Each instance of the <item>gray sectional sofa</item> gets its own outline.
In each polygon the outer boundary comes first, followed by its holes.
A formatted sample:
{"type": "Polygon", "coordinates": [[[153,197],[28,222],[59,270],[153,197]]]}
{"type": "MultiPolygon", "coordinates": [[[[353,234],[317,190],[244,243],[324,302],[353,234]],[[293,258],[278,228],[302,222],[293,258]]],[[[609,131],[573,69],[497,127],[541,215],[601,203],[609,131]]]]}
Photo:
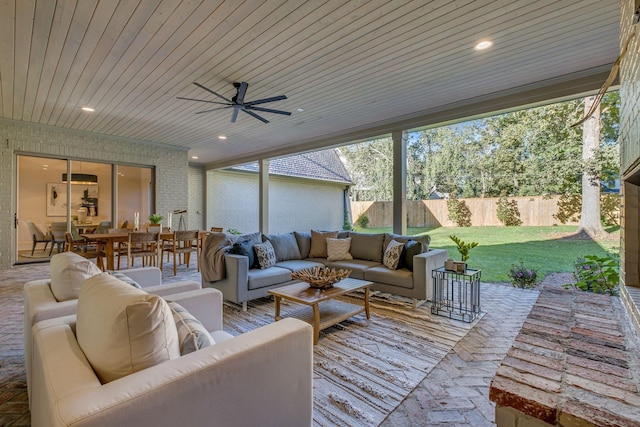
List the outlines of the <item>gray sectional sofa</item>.
{"type": "Polygon", "coordinates": [[[203,287],[214,287],[222,292],[225,300],[241,305],[246,311],[248,301],[267,296],[269,290],[292,283],[292,272],[316,266],[351,270],[350,277],[374,282],[373,289],[412,298],[416,306],[433,298],[431,270],[443,266],[448,256],[447,251],[429,248],[429,236],[403,236],[392,234],[373,234],[350,232],[297,232],[263,235],[259,233],[241,236],[221,236],[214,233],[207,239],[217,239],[215,245],[205,243],[201,259],[203,275],[203,287]],[[252,264],[251,247],[269,241],[275,252],[275,264],[264,269],[252,264]],[[351,239],[349,254],[353,259],[334,259],[326,253],[326,238],[351,239]],[[385,251],[392,240],[404,243],[407,248],[402,254],[398,269],[391,269],[383,264],[385,251]],[[225,251],[220,280],[208,280],[212,275],[207,273],[215,259],[213,251],[225,251]],[[321,253],[323,241],[325,252],[321,253]]]}

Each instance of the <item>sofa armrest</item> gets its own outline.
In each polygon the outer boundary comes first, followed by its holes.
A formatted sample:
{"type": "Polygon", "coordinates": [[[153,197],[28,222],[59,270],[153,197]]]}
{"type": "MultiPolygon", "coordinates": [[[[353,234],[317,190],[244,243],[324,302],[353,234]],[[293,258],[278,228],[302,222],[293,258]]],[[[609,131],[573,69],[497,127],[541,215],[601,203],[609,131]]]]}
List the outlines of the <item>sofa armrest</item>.
{"type": "Polygon", "coordinates": [[[164,296],[184,292],[201,289],[201,284],[198,282],[190,280],[186,280],[177,282],[164,284],[155,286],[143,287],[142,290],[148,293],[153,294],[164,297],[164,296]]]}
{"type": "Polygon", "coordinates": [[[140,268],[134,268],[130,269],[118,270],[118,272],[125,274],[137,283],[143,288],[150,286],[156,286],[162,284],[162,274],[160,269],[156,267],[144,267],[140,268]]]}
{"type": "Polygon", "coordinates": [[[34,426],[76,426],[153,425],[158,427],[179,425],[310,426],[312,422],[313,333],[309,324],[295,319],[284,319],[206,348],[143,370],[103,385],[98,380],[78,345],[70,325],[60,325],[35,332],[34,387],[31,417],[34,426]]]}
{"type": "Polygon", "coordinates": [[[429,249],[428,251],[414,256],[414,268],[413,272],[414,276],[414,286],[426,286],[426,300],[431,301],[433,300],[433,286],[432,271],[435,269],[443,266],[448,256],[447,250],[441,249],[429,249]]]}
{"type": "Polygon", "coordinates": [[[210,332],[223,330],[223,295],[219,290],[211,288],[182,292],[177,294],[164,296],[164,300],[171,301],[178,303],[186,309],[203,324],[204,327],[210,332]]]}
{"type": "Polygon", "coordinates": [[[225,256],[226,277],[222,280],[210,283],[203,282],[203,287],[212,287],[219,290],[223,293],[224,299],[238,304],[248,300],[248,274],[249,266],[248,257],[241,255],[226,253],[225,256]]]}

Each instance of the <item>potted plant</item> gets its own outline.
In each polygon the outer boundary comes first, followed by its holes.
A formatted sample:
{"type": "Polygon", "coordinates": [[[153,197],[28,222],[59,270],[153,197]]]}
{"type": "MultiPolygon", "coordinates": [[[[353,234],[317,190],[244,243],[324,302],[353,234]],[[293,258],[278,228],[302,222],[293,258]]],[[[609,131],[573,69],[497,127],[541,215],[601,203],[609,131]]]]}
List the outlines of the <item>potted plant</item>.
{"type": "Polygon", "coordinates": [[[461,256],[461,263],[456,263],[456,271],[464,272],[466,269],[466,262],[470,256],[470,250],[477,246],[479,244],[476,242],[471,242],[467,243],[463,241],[455,235],[450,235],[450,239],[455,243],[459,252],[461,256]]]}
{"type": "Polygon", "coordinates": [[[161,232],[162,230],[162,221],[164,218],[162,215],[158,214],[151,214],[148,218],[150,224],[147,228],[148,231],[153,232],[161,232]]]}

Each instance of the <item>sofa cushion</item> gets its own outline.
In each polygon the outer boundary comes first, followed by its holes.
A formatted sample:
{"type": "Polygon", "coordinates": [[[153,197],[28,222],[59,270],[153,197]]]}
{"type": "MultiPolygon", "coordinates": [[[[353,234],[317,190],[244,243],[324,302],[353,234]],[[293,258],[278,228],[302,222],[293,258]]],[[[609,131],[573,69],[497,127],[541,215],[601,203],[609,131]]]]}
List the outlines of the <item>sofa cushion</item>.
{"type": "Polygon", "coordinates": [[[336,239],[330,238],[326,238],[327,246],[327,261],[349,260],[353,259],[353,258],[349,251],[351,243],[351,238],[336,239]]]}
{"type": "Polygon", "coordinates": [[[247,240],[251,241],[255,244],[259,244],[263,242],[262,239],[262,233],[258,232],[254,232],[256,233],[252,233],[243,235],[237,235],[233,241],[236,242],[247,240]]]}
{"type": "Polygon", "coordinates": [[[177,329],[180,352],[181,356],[215,344],[214,339],[198,319],[195,318],[189,311],[179,304],[175,302],[169,302],[175,324],[177,329]]]}
{"type": "Polygon", "coordinates": [[[301,258],[301,259],[308,258],[311,245],[311,232],[301,232],[295,231],[294,233],[298,246],[301,258]]]}
{"type": "Polygon", "coordinates": [[[316,257],[323,258],[327,258],[327,249],[326,238],[337,238],[338,231],[321,232],[319,231],[311,230],[311,243],[309,255],[310,258],[314,258],[316,257]]]}
{"type": "Polygon", "coordinates": [[[253,290],[285,283],[292,280],[291,275],[291,270],[284,268],[274,266],[266,269],[256,269],[248,271],[248,289],[253,290]]]}
{"type": "Polygon", "coordinates": [[[385,250],[391,240],[395,240],[402,243],[406,243],[410,240],[416,241],[421,243],[421,253],[427,251],[430,243],[430,235],[424,235],[410,236],[387,233],[384,236],[384,243],[383,243],[385,250]]]}
{"type": "Polygon", "coordinates": [[[65,252],[54,255],[51,259],[50,263],[51,277],[51,291],[58,302],[77,299],[79,295],[81,285],[85,279],[101,273],[101,270],[93,263],[89,260],[79,255],[72,252],[65,252]]]}
{"type": "Polygon", "coordinates": [[[402,256],[401,260],[401,264],[399,268],[404,267],[413,272],[413,257],[422,253],[422,244],[413,240],[409,240],[405,245],[402,256]]]}
{"type": "Polygon", "coordinates": [[[101,382],[106,383],[180,356],[177,329],[169,306],[162,298],[135,288],[103,272],[86,280],[82,284],[78,301],[76,333],[78,343],[101,382]]]}
{"type": "Polygon", "coordinates": [[[121,272],[117,271],[109,271],[108,273],[112,276],[136,288],[141,289],[142,289],[142,286],[133,279],[127,275],[121,272]]]}
{"type": "Polygon", "coordinates": [[[255,248],[258,263],[260,269],[266,269],[276,264],[276,257],[274,249],[272,245],[268,240],[266,242],[259,244],[254,245],[254,250],[255,248]]]}
{"type": "Polygon", "coordinates": [[[248,257],[249,268],[253,268],[257,266],[257,262],[255,253],[254,248],[254,244],[252,240],[247,239],[242,241],[238,241],[231,246],[229,253],[248,257]]]}
{"type": "Polygon", "coordinates": [[[315,262],[311,260],[287,260],[289,261],[284,261],[276,263],[276,267],[286,268],[292,272],[296,272],[304,269],[316,267],[323,268],[324,264],[320,262],[315,262]]]}
{"type": "Polygon", "coordinates": [[[351,278],[364,279],[364,272],[370,268],[376,266],[380,266],[381,264],[376,262],[356,259],[351,260],[347,260],[335,261],[327,262],[326,266],[330,268],[343,269],[348,269],[352,271],[350,275],[351,278]]]}
{"type": "Polygon", "coordinates": [[[282,234],[272,234],[264,235],[264,239],[270,241],[274,249],[277,261],[297,260],[302,258],[299,250],[298,243],[293,233],[284,233],[282,234]]]}
{"type": "Polygon", "coordinates": [[[413,277],[413,273],[404,268],[395,270],[391,270],[383,266],[375,266],[370,268],[364,272],[364,279],[373,282],[397,286],[403,288],[412,289],[414,286],[413,277]]]}
{"type": "Polygon", "coordinates": [[[358,259],[372,261],[379,263],[382,263],[384,234],[371,234],[350,232],[350,236],[352,240],[350,252],[354,259],[358,259]]]}
{"type": "Polygon", "coordinates": [[[402,254],[405,244],[397,241],[396,240],[392,240],[387,247],[384,253],[383,260],[383,264],[388,268],[392,270],[396,270],[400,263],[402,254]]]}

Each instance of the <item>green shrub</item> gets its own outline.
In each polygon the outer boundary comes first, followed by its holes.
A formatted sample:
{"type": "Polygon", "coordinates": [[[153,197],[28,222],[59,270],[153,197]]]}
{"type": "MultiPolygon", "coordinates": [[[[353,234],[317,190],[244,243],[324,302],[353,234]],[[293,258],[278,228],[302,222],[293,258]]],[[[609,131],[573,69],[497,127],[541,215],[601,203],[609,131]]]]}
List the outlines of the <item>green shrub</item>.
{"type": "Polygon", "coordinates": [[[360,228],[367,228],[369,224],[369,219],[367,215],[366,214],[362,214],[357,218],[356,223],[360,228]]]}
{"type": "Polygon", "coordinates": [[[471,212],[465,201],[459,199],[454,195],[447,200],[448,215],[450,220],[454,222],[458,227],[471,227],[471,212]]]}
{"type": "Polygon", "coordinates": [[[514,200],[509,201],[506,197],[500,197],[497,202],[497,218],[506,226],[519,226],[523,223],[520,218],[520,213],[516,201],[514,200]]]}
{"type": "Polygon", "coordinates": [[[618,259],[611,256],[603,256],[587,255],[578,258],[574,264],[574,269],[573,276],[576,282],[575,284],[566,284],[565,288],[575,287],[584,291],[602,294],[617,295],[616,288],[619,282],[618,259]]]}
{"type": "Polygon", "coordinates": [[[522,260],[521,259],[519,265],[513,264],[508,275],[511,280],[512,286],[527,289],[533,288],[537,283],[537,269],[526,268],[522,260]]]}

